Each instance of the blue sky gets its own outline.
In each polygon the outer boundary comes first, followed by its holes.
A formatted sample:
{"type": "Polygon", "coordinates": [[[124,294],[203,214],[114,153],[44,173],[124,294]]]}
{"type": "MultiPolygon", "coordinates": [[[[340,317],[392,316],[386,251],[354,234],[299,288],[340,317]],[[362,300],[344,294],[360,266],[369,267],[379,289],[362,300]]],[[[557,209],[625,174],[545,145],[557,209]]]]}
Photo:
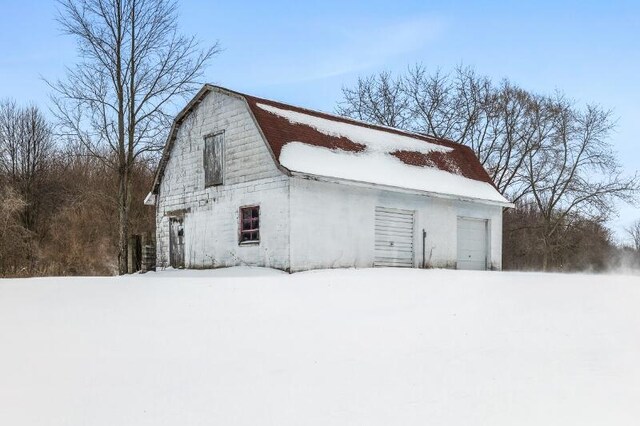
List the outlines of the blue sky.
{"type": "MultiPolygon", "coordinates": [[[[185,33],[196,34],[205,44],[219,40],[224,50],[213,62],[207,73],[207,80],[233,89],[321,110],[333,111],[342,86],[352,84],[359,75],[383,70],[402,71],[410,64],[420,62],[432,69],[449,69],[461,63],[475,67],[477,71],[497,79],[507,77],[527,89],[548,94],[558,89],[580,103],[598,103],[613,110],[619,124],[612,141],[628,173],[640,169],[640,147],[636,137],[640,124],[640,1],[487,1],[483,2],[437,1],[251,1],[180,1],[181,27],[185,33]]],[[[0,98],[12,97],[24,102],[33,102],[46,107],[48,91],[40,76],[52,79],[63,75],[65,65],[74,64],[76,54],[73,41],[61,34],[54,19],[55,3],[49,0],[4,1],[0,22],[0,98]]],[[[611,224],[617,231],[640,216],[640,209],[620,206],[620,217],[611,224]]]]}

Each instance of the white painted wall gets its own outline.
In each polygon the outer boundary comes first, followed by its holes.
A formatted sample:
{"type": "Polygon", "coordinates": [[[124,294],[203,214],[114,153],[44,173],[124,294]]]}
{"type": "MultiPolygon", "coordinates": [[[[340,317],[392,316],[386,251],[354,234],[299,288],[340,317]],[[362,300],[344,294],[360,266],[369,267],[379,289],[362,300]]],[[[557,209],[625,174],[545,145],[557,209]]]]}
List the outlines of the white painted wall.
{"type": "Polygon", "coordinates": [[[159,190],[156,214],[157,262],[158,266],[169,265],[169,213],[182,209],[190,209],[185,215],[185,267],[192,268],[228,266],[242,264],[267,266],[288,270],[288,216],[288,177],[277,168],[249,112],[243,99],[214,91],[203,99],[202,103],[191,113],[179,129],[159,190]],[[203,162],[204,136],[224,130],[224,185],[205,188],[203,162]],[[261,205],[261,240],[259,245],[243,246],[238,245],[239,206],[256,204],[261,205]]]}
{"type": "Polygon", "coordinates": [[[414,266],[419,267],[422,263],[422,229],[426,230],[426,262],[431,267],[455,268],[457,255],[457,217],[462,216],[489,219],[489,250],[491,268],[501,269],[501,248],[502,208],[461,201],[436,198],[420,195],[401,193],[385,190],[304,179],[299,177],[293,177],[290,184],[291,210],[291,271],[299,271],[309,269],[331,267],[372,267],[374,259],[374,222],[376,205],[400,209],[415,210],[415,251],[414,266]]]}

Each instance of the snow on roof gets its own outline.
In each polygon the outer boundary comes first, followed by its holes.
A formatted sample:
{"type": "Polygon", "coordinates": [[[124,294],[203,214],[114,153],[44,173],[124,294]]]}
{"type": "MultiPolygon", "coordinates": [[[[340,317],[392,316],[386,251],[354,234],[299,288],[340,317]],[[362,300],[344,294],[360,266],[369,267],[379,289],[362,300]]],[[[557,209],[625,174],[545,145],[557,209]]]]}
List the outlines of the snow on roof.
{"type": "Polygon", "coordinates": [[[152,193],[157,193],[176,135],[176,131],[182,121],[209,92],[214,91],[238,97],[245,100],[277,163],[292,172],[388,186],[427,192],[433,195],[451,196],[501,204],[507,206],[511,205],[495,188],[491,179],[472,150],[467,146],[440,138],[362,122],[351,119],[252,96],[211,85],[205,85],[196,96],[175,119],[156,173],[152,193]]]}
{"type": "MultiPolygon", "coordinates": [[[[290,140],[281,145],[278,159],[281,165],[294,172],[402,188],[470,199],[476,199],[505,204],[509,203],[494,187],[486,175],[466,177],[461,167],[469,162],[468,157],[463,160],[454,154],[455,146],[434,143],[423,136],[388,128],[360,125],[356,122],[338,120],[330,115],[313,115],[302,111],[282,108],[256,101],[257,108],[286,119],[289,123],[299,126],[307,126],[327,137],[350,141],[354,147],[331,146],[315,143],[312,139],[290,140]]],[[[304,137],[304,133],[300,132],[292,136],[304,137]]]]}
{"type": "Polygon", "coordinates": [[[427,142],[417,139],[410,134],[400,134],[374,128],[360,126],[347,122],[343,122],[290,110],[283,109],[261,103],[257,103],[258,107],[267,111],[285,118],[290,122],[309,126],[328,136],[347,138],[355,143],[365,145],[367,151],[388,153],[396,151],[413,151],[426,154],[436,151],[446,153],[451,152],[452,148],[427,142]]]}
{"type": "Polygon", "coordinates": [[[333,150],[298,142],[291,142],[284,146],[280,155],[280,163],[289,170],[302,173],[403,188],[445,195],[458,196],[462,198],[478,199],[500,203],[509,203],[490,183],[470,179],[458,174],[450,173],[436,168],[407,165],[394,156],[384,152],[376,151],[367,151],[360,153],[338,150],[333,150]]]}

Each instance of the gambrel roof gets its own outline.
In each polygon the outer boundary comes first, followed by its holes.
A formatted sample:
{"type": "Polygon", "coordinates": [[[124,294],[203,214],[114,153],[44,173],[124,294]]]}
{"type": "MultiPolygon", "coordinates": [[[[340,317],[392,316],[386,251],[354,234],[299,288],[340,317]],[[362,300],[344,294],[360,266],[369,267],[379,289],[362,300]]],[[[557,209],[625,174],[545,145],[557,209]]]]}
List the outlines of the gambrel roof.
{"type": "Polygon", "coordinates": [[[170,133],[155,179],[153,193],[157,192],[175,137],[176,130],[187,115],[210,91],[217,91],[244,99],[277,164],[285,173],[342,180],[428,193],[434,195],[482,201],[509,206],[509,202],[496,190],[490,177],[470,148],[448,140],[388,127],[380,126],[248,95],[211,85],[206,85],[177,117],[170,133]]]}

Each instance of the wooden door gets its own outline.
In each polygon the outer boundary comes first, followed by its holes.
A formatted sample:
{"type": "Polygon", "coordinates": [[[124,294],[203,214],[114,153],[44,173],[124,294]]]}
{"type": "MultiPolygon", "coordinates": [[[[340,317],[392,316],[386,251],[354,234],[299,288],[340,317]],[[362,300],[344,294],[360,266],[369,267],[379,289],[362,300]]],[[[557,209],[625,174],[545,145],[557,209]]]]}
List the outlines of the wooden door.
{"type": "Polygon", "coordinates": [[[170,218],[170,265],[175,268],[184,268],[184,231],[183,218],[170,218]]]}

